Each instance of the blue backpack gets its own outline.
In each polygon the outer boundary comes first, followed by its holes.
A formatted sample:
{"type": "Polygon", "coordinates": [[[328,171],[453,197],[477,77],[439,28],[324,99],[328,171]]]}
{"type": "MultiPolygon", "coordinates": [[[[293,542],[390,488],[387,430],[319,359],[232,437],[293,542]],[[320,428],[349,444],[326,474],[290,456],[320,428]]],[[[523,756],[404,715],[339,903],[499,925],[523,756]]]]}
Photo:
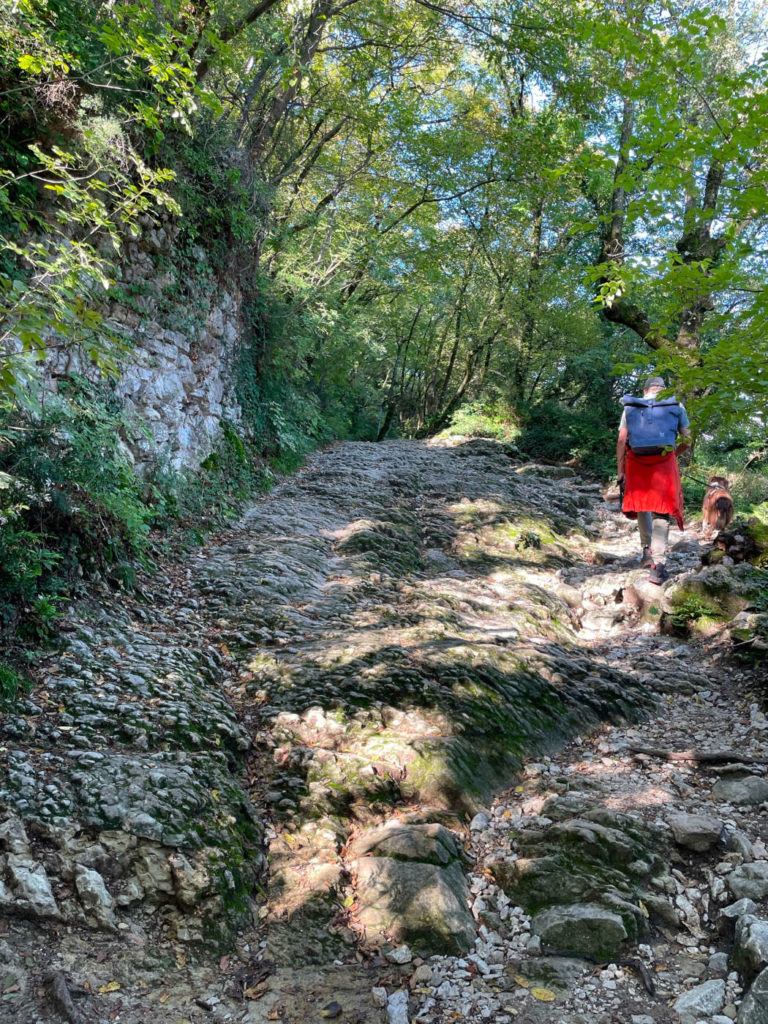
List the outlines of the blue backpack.
{"type": "Polygon", "coordinates": [[[659,400],[625,396],[620,400],[626,411],[626,421],[628,433],[629,447],[637,454],[660,454],[666,449],[674,449],[682,415],[682,408],[675,397],[659,400]]]}

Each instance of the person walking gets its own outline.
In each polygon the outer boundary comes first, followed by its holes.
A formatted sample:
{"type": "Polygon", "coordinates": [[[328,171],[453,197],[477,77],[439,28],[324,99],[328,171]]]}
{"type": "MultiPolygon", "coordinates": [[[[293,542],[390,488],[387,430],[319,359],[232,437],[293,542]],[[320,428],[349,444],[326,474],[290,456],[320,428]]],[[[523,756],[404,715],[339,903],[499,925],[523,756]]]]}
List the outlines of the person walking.
{"type": "Polygon", "coordinates": [[[654,375],[646,381],[642,397],[624,396],[621,401],[624,409],[619,429],[616,454],[619,485],[623,488],[622,512],[630,519],[637,519],[642,550],[640,561],[642,566],[650,569],[649,581],[661,585],[668,577],[664,561],[672,518],[683,530],[683,497],[677,455],[689,447],[690,423],[684,407],[674,397],[659,399],[657,395],[667,387],[663,378],[654,375]]]}

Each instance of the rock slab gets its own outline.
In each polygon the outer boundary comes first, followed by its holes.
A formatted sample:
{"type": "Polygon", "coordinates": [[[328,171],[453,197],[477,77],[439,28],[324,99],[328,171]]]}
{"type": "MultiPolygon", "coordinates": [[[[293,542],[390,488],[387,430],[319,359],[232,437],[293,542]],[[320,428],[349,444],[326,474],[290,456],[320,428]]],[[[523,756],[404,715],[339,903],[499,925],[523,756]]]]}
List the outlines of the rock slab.
{"type": "Polygon", "coordinates": [[[668,821],[676,843],[685,848],[698,852],[705,852],[716,844],[719,840],[725,825],[720,819],[707,815],[678,813],[670,817],[668,821]]]}
{"type": "Polygon", "coordinates": [[[768,968],[765,968],[756,979],[740,1006],[736,1024],[764,1024],[768,1019],[768,968]]]}
{"type": "Polygon", "coordinates": [[[696,986],[678,997],[673,1006],[679,1017],[680,1024],[695,1024],[703,1018],[709,1017],[720,1012],[725,1003],[725,982],[721,979],[715,979],[696,986]]]}
{"type": "Polygon", "coordinates": [[[759,901],[768,895],[768,861],[756,861],[736,867],[727,877],[727,883],[736,900],[746,898],[759,901]]]}
{"type": "Polygon", "coordinates": [[[439,953],[462,954],[473,945],[476,933],[474,921],[467,905],[468,887],[460,862],[460,849],[454,836],[443,826],[435,824],[385,826],[363,834],[350,847],[356,881],[359,920],[368,941],[378,943],[389,941],[406,943],[418,952],[428,955],[439,953]]]}
{"type": "Polygon", "coordinates": [[[621,917],[597,904],[576,904],[564,906],[555,906],[541,912],[533,918],[532,931],[541,938],[542,944],[564,950],[601,957],[611,958],[619,952],[628,935],[621,917]]]}

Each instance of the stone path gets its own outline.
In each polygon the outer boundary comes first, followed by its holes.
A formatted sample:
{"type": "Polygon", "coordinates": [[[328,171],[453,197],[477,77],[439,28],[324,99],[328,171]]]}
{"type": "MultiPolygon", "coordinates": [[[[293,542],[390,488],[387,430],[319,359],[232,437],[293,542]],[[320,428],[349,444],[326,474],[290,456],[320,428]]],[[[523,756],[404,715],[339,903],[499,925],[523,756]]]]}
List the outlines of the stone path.
{"type": "Polygon", "coordinates": [[[726,659],[719,625],[692,642],[658,632],[681,622],[679,596],[705,592],[708,611],[728,596],[729,614],[750,606],[750,570],[701,569],[698,537],[685,533],[669,560],[674,579],[661,593],[634,566],[635,534],[573,470],[524,464],[512,448],[480,440],[459,444],[342,444],[319,454],[189,563],[148,580],[139,594],[72,611],[61,652],[41,666],[39,686],[3,724],[0,775],[0,1020],[18,1022],[346,1021],[364,1024],[477,1020],[598,1024],[768,1020],[761,974],[743,1002],[744,987],[768,964],[768,927],[759,910],[768,893],[768,857],[763,841],[768,793],[763,766],[671,760],[635,749],[734,750],[740,758],[765,756],[765,726],[752,679],[726,659]]]}

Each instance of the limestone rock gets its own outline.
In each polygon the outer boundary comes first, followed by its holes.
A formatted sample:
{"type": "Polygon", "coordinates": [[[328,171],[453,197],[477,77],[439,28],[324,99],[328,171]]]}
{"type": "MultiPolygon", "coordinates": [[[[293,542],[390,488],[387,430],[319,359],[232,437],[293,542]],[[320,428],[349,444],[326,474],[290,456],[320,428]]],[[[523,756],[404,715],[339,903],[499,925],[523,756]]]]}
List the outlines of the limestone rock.
{"type": "Polygon", "coordinates": [[[746,898],[742,898],[722,909],[720,913],[721,917],[735,921],[743,915],[748,915],[755,914],[757,910],[757,905],[752,899],[746,898]]]}
{"type": "Polygon", "coordinates": [[[679,813],[669,817],[668,821],[676,843],[681,846],[696,852],[703,852],[709,849],[718,842],[725,824],[719,819],[705,815],[679,813]]]}
{"type": "Polygon", "coordinates": [[[149,900],[157,900],[158,894],[173,895],[175,890],[168,858],[169,852],[159,847],[145,845],[134,864],[134,869],[139,882],[149,900]]]}
{"type": "Polygon", "coordinates": [[[738,919],[735,931],[735,943],[733,953],[733,963],[747,979],[752,978],[768,966],[768,921],[762,919],[751,914],[747,914],[738,919]]]}
{"type": "Polygon", "coordinates": [[[736,1024],[764,1024],[768,1019],[768,967],[760,973],[753,983],[749,991],[743,1000],[739,1009],[736,1024]]]}
{"type": "Polygon", "coordinates": [[[515,470],[518,474],[525,475],[545,476],[551,479],[558,480],[576,476],[575,470],[570,467],[564,466],[530,463],[515,470]]]}
{"type": "Polygon", "coordinates": [[[101,875],[95,871],[83,866],[78,866],[75,870],[75,886],[81,902],[85,908],[95,919],[99,926],[110,930],[116,927],[114,912],[114,900],[108,891],[101,875]]]}
{"type": "Polygon", "coordinates": [[[736,805],[758,804],[768,800],[768,780],[759,776],[748,776],[741,779],[734,779],[724,778],[717,782],[711,791],[714,799],[736,805]]]}
{"type": "Polygon", "coordinates": [[[565,906],[554,906],[536,915],[532,923],[532,932],[540,936],[543,944],[561,949],[607,958],[615,956],[628,937],[627,932],[621,917],[597,904],[577,904],[565,906]]]}
{"type": "Polygon", "coordinates": [[[441,952],[460,954],[471,948],[475,938],[474,922],[466,904],[468,890],[465,876],[456,861],[443,868],[431,863],[395,860],[389,857],[363,857],[353,863],[357,878],[357,896],[359,907],[359,920],[370,942],[383,942],[387,936],[397,942],[407,942],[413,949],[426,954],[441,952]]]}
{"type": "Polygon", "coordinates": [[[6,859],[7,877],[11,892],[3,887],[4,891],[0,891],[0,909],[21,914],[45,918],[60,918],[60,912],[52,892],[50,882],[44,868],[27,855],[9,854],[6,859]]]}
{"type": "Polygon", "coordinates": [[[440,824],[426,823],[427,824],[386,826],[363,834],[350,845],[349,853],[354,859],[365,856],[390,857],[402,860],[417,861],[443,866],[461,858],[461,852],[456,839],[450,831],[440,824]]]}
{"type": "Polygon", "coordinates": [[[210,876],[204,865],[200,863],[193,865],[182,853],[176,852],[168,858],[176,897],[182,906],[193,907],[199,903],[209,890],[211,881],[210,876]]]}
{"type": "Polygon", "coordinates": [[[389,1024],[409,1024],[408,1003],[408,995],[407,991],[401,989],[394,992],[389,996],[387,1004],[387,1012],[389,1024]]]}
{"type": "Polygon", "coordinates": [[[703,1018],[709,1017],[720,1012],[725,1003],[725,981],[721,979],[714,979],[696,986],[678,997],[673,1006],[679,1017],[680,1024],[695,1024],[703,1018]]]}
{"type": "Polygon", "coordinates": [[[14,816],[9,816],[6,820],[0,823],[0,850],[10,854],[23,855],[29,853],[29,842],[23,824],[20,819],[14,816]]]}
{"type": "Polygon", "coordinates": [[[727,877],[726,881],[732,893],[736,899],[748,898],[755,900],[762,900],[768,893],[768,861],[757,861],[741,865],[733,870],[727,877]]]}

